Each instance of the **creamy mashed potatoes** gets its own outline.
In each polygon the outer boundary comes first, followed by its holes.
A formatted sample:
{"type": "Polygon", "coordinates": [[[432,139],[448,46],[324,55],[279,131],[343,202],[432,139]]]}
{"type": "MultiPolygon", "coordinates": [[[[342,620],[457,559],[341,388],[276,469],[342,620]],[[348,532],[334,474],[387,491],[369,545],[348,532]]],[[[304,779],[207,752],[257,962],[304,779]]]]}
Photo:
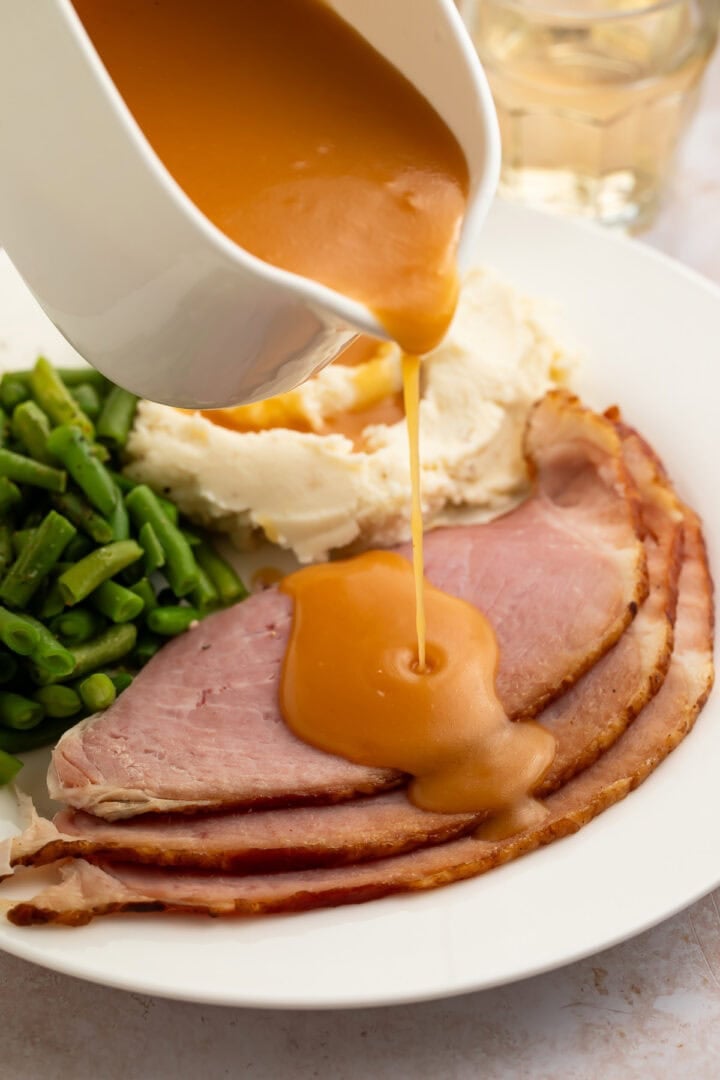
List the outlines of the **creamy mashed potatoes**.
{"type": "MultiPolygon", "coordinates": [[[[188,516],[229,534],[237,545],[246,548],[259,533],[294,552],[302,562],[324,559],[338,548],[392,544],[409,539],[410,486],[405,420],[366,426],[360,442],[339,434],[322,433],[340,414],[373,404],[379,393],[388,399],[402,390],[400,354],[393,346],[381,346],[377,358],[357,367],[331,365],[292,394],[272,403],[272,419],[308,430],[281,428],[239,432],[221,427],[202,416],[143,401],[129,445],[130,475],[168,493],[188,516]]],[[[423,361],[420,441],[424,519],[427,528],[457,517],[485,518],[503,511],[523,494],[527,480],[522,453],[522,435],[528,408],[552,386],[565,383],[574,365],[573,353],[559,342],[552,316],[487,270],[475,270],[467,276],[455,320],[444,343],[423,361]]],[[[252,426],[266,426],[270,412],[260,409],[252,426]]]]}

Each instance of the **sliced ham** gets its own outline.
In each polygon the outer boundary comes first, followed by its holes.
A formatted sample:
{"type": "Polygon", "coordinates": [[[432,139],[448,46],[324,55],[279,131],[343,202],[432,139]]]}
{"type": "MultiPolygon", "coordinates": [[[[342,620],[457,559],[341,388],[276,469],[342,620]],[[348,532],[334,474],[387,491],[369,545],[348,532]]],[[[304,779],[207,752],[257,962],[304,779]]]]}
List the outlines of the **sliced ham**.
{"type": "MultiPolygon", "coordinates": [[[[156,815],[112,823],[79,811],[65,810],[55,817],[54,825],[35,817],[30,828],[12,843],[11,865],[43,865],[69,856],[243,872],[275,871],[338,865],[375,859],[451,839],[471,830],[478,819],[469,815],[429,815],[411,806],[402,791],[334,806],[249,813],[233,812],[196,816],[156,815]]],[[[617,644],[571,689],[537,715],[539,722],[553,731],[557,740],[557,754],[540,790],[547,794],[591,763],[616,740],[661,684],[670,661],[682,540],[682,510],[658,461],[636,433],[622,428],[624,458],[638,489],[651,590],[639,613],[617,644]]]]}
{"type": "Polygon", "coordinates": [[[614,743],[661,686],[671,659],[679,573],[682,553],[683,519],[682,508],[662,466],[651,449],[638,434],[617,421],[617,427],[623,439],[624,458],[641,497],[641,512],[651,591],[636,617],[617,643],[566,693],[546,707],[536,719],[556,736],[557,748],[555,758],[540,787],[540,793],[549,793],[587,767],[614,743]]]}
{"type": "Polygon", "coordinates": [[[678,744],[691,728],[713,682],[712,641],[712,586],[698,521],[688,514],[685,532],[685,554],[681,571],[674,654],[663,687],[619,740],[590,768],[545,800],[548,816],[538,825],[499,842],[469,837],[395,857],[348,867],[252,876],[191,873],[144,866],[104,863],[96,866],[82,859],[63,864],[63,880],[29,901],[16,904],[7,915],[17,925],[54,922],[80,926],[96,915],[120,911],[155,911],[198,912],[222,915],[304,910],[325,906],[364,901],[398,892],[421,890],[474,876],[575,831],[639,785],[678,744]]]}
{"type": "MultiPolygon", "coordinates": [[[[203,621],[196,629],[167,645],[108,712],[82,722],[63,736],[54,753],[48,780],[51,797],[111,821],[144,813],[334,803],[396,785],[403,779],[389,770],[368,769],[321,752],[299,741],[286,729],[278,709],[278,683],[292,615],[289,597],[273,589],[203,621]]],[[[622,459],[621,440],[611,421],[590,413],[568,394],[551,393],[532,412],[527,434],[527,457],[536,477],[534,494],[517,510],[484,526],[439,530],[426,539],[427,576],[437,586],[482,607],[494,626],[500,643],[499,694],[510,716],[529,717],[573,682],[617,641],[648,591],[643,545],[638,538],[638,500],[622,459]]]]}
{"type": "Polygon", "coordinates": [[[112,823],[79,811],[63,810],[51,823],[35,816],[31,825],[12,845],[12,865],[43,865],[67,857],[111,858],[165,866],[194,867],[241,872],[250,872],[339,865],[385,857],[449,840],[472,830],[478,816],[428,813],[411,805],[403,791],[331,806],[250,812],[227,812],[214,815],[159,815],[112,823]]]}

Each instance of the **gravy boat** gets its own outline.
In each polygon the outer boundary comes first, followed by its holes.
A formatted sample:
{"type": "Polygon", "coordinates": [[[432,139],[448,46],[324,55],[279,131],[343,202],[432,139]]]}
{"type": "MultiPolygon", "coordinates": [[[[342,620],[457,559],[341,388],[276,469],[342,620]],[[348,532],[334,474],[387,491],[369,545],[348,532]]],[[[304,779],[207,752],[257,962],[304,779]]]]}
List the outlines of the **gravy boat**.
{"type": "MultiPolygon", "coordinates": [[[[0,241],[46,313],[83,358],[115,382],[146,398],[186,408],[213,408],[253,401],[292,389],[336,357],[358,332],[388,337],[368,308],[318,283],[270,265],[243,250],[214,226],[183,192],[151,148],[106,71],[69,0],[0,0],[0,241]]],[[[496,116],[485,77],[453,0],[333,0],[330,4],[423,93],[459,140],[469,164],[471,185],[459,250],[460,267],[466,264],[497,184],[500,150],[496,116]]]]}

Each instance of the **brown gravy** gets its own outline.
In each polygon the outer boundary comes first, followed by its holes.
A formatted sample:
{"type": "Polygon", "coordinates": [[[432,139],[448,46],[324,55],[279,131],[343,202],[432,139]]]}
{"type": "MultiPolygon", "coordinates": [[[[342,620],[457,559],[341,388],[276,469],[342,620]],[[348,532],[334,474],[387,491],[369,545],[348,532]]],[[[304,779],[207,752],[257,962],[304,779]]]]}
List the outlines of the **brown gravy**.
{"type": "Polygon", "coordinates": [[[343,562],[307,567],[284,578],[279,587],[294,599],[294,620],[282,678],[281,707],[288,724],[300,738],[323,749],[363,764],[396,768],[413,775],[409,793],[414,803],[428,810],[447,812],[495,810],[523,804],[551,762],[555,748],[554,737],[533,722],[509,722],[494,692],[497,646],[491,626],[478,609],[424,583],[428,628],[426,673],[418,673],[414,635],[414,577],[411,565],[398,554],[376,551],[343,562]]]}

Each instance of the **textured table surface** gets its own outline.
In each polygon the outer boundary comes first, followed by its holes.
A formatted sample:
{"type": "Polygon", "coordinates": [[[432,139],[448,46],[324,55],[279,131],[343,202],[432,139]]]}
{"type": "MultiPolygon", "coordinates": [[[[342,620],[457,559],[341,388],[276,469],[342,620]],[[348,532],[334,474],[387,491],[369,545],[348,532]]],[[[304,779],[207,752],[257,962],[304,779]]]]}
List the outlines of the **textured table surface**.
{"type": "MultiPolygon", "coordinates": [[[[239,1076],[251,1080],[366,1080],[497,1080],[580,1080],[682,1078],[717,1080],[720,1070],[720,890],[687,911],[630,942],[559,971],[501,989],[425,1005],[333,1013],[258,1012],[186,1005],[98,988],[0,954],[0,1075],[8,1080],[212,1080],[239,1076]]],[[[709,72],[702,108],[686,141],[679,171],[660,219],[646,239],[720,282],[720,53],[709,72]]]]}

